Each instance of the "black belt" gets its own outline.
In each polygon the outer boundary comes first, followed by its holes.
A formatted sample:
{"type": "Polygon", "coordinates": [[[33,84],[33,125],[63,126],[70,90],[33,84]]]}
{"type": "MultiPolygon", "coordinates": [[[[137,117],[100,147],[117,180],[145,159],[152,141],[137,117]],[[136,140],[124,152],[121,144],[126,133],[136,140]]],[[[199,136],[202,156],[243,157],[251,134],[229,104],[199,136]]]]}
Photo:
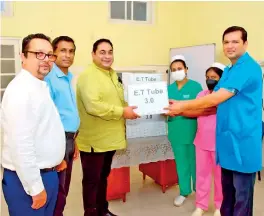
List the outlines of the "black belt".
{"type": "MultiPolygon", "coordinates": [[[[47,172],[56,171],[56,167],[51,167],[53,168],[48,168],[40,169],[40,172],[44,173],[47,172]]],[[[12,172],[17,172],[6,168],[3,169],[5,169],[12,172]]]]}
{"type": "Polygon", "coordinates": [[[50,168],[48,168],[40,169],[40,172],[45,173],[45,172],[49,172],[56,171],[56,168],[54,167],[50,168]]]}
{"type": "Polygon", "coordinates": [[[72,132],[65,132],[66,139],[75,139],[77,137],[78,133],[78,131],[74,133],[72,132]]]}

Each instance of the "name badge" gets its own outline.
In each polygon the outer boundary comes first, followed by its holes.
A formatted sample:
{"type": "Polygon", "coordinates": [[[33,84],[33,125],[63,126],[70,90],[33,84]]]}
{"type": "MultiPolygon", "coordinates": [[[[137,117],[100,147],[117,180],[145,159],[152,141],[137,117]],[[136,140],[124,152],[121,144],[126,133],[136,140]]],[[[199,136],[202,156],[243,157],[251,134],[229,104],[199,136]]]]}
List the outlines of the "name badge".
{"type": "Polygon", "coordinates": [[[190,98],[190,95],[183,95],[183,98],[186,99],[190,98]]]}

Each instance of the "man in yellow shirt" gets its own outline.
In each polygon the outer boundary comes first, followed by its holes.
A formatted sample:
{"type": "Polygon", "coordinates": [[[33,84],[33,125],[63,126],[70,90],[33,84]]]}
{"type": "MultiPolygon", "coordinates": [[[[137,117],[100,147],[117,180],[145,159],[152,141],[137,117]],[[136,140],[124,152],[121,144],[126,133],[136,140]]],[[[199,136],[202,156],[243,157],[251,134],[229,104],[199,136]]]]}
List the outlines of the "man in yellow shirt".
{"type": "Polygon", "coordinates": [[[100,39],[94,43],[92,52],[93,64],[89,66],[87,70],[80,75],[77,82],[77,103],[81,122],[77,139],[77,143],[80,151],[81,160],[83,172],[83,178],[82,182],[83,188],[83,194],[84,216],[116,216],[108,210],[108,203],[106,199],[107,183],[107,178],[111,170],[112,159],[116,150],[118,150],[126,148],[125,127],[125,119],[135,119],[139,117],[133,110],[137,107],[126,106],[122,84],[118,82],[118,77],[116,73],[111,67],[114,60],[113,53],[113,46],[110,40],[106,39],[100,39]]]}

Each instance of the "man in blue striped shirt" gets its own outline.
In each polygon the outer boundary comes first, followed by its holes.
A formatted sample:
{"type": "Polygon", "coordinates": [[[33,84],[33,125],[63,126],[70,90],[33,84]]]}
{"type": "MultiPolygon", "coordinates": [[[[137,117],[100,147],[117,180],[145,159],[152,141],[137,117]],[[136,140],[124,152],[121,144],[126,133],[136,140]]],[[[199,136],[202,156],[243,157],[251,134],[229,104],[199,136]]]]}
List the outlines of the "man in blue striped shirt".
{"type": "Polygon", "coordinates": [[[74,60],[76,47],[73,39],[67,36],[61,36],[53,39],[52,45],[54,50],[54,54],[57,55],[57,59],[55,63],[51,72],[46,76],[45,80],[48,84],[50,89],[50,93],[53,100],[58,110],[62,122],[64,127],[66,139],[66,150],[64,159],[67,164],[67,168],[59,173],[59,190],[54,216],[63,216],[64,208],[66,204],[66,198],[68,194],[71,179],[72,167],[73,160],[78,159],[79,152],[75,142],[76,135],[77,135],[80,122],[79,116],[76,103],[76,97],[71,83],[73,76],[71,72],[69,71],[69,67],[72,65],[74,60]]]}

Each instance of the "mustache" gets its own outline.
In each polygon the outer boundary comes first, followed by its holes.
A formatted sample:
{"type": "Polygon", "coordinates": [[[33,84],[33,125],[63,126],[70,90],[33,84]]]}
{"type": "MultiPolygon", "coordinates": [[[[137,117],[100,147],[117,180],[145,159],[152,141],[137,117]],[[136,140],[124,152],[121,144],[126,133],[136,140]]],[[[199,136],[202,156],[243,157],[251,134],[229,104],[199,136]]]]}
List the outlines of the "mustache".
{"type": "Polygon", "coordinates": [[[48,64],[40,64],[39,67],[52,67],[48,64]]]}

